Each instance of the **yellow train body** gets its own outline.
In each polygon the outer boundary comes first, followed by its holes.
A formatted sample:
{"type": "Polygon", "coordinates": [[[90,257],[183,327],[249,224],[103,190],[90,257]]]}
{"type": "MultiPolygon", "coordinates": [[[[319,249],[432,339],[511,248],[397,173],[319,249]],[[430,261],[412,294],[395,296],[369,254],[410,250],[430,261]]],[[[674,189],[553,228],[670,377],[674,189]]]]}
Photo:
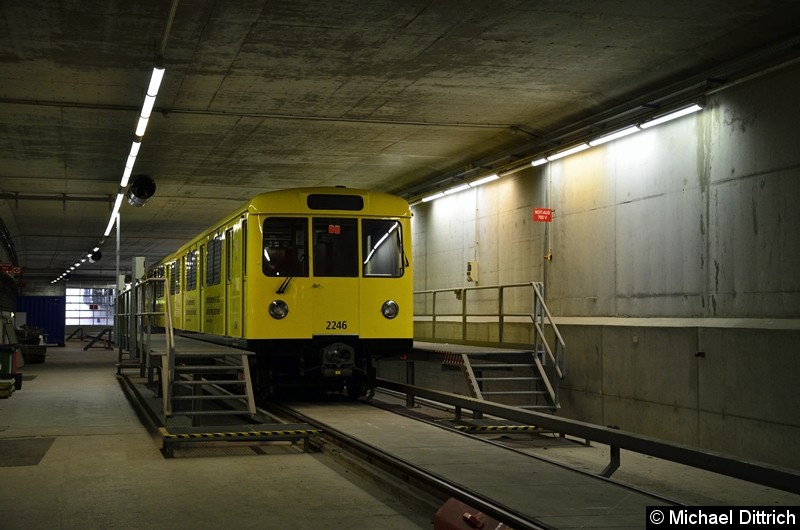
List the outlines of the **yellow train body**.
{"type": "Polygon", "coordinates": [[[164,307],[169,296],[170,317],[175,330],[255,351],[259,383],[270,390],[278,379],[297,383],[310,379],[344,379],[353,394],[370,387],[374,378],[373,359],[410,348],[413,334],[410,208],[405,200],[384,193],[346,188],[300,188],[263,193],[159,262],[150,274],[166,276],[165,289],[155,304],[164,307]]]}

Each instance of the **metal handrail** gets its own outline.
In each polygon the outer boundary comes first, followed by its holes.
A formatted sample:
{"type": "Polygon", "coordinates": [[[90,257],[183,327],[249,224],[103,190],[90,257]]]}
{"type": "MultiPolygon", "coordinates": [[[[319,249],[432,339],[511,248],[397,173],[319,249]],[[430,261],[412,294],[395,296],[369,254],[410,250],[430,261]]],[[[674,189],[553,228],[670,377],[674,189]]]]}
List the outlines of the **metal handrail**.
{"type": "Polygon", "coordinates": [[[555,367],[557,375],[562,380],[565,376],[565,343],[545,302],[543,291],[543,284],[539,282],[520,283],[500,285],[414,291],[414,295],[432,295],[431,313],[415,313],[415,316],[431,317],[432,329],[432,338],[436,339],[436,327],[437,319],[441,317],[460,317],[462,326],[461,335],[461,340],[467,342],[467,322],[470,317],[497,317],[499,328],[499,343],[505,343],[505,320],[509,317],[525,317],[530,318],[534,331],[534,350],[538,352],[543,350],[555,367]],[[504,302],[506,290],[516,288],[532,288],[534,303],[534,311],[530,313],[505,312],[504,302]],[[469,312],[467,304],[469,291],[498,290],[497,312],[493,313],[481,312],[469,312]],[[437,313],[437,296],[444,293],[455,294],[461,302],[461,311],[454,313],[437,313]],[[547,338],[547,330],[553,333],[556,342],[554,352],[547,338]]]}
{"type": "Polygon", "coordinates": [[[528,425],[535,425],[544,429],[607,445],[611,448],[609,465],[599,474],[609,478],[620,465],[620,448],[721,474],[793,493],[800,494],[800,472],[766,463],[741,459],[715,452],[691,447],[609,427],[604,427],[566,418],[524,410],[511,406],[488,402],[447,392],[433,390],[378,378],[377,383],[379,387],[454,406],[457,410],[466,409],[528,425]]]}
{"type": "Polygon", "coordinates": [[[415,313],[415,316],[431,317],[432,339],[437,340],[436,329],[437,317],[461,317],[461,340],[467,343],[467,322],[472,317],[497,317],[499,329],[498,328],[499,343],[506,344],[505,325],[506,318],[523,316],[530,319],[534,335],[532,347],[534,362],[553,404],[558,407],[559,399],[559,385],[549,382],[553,377],[557,380],[564,379],[566,367],[565,343],[545,302],[543,284],[539,281],[501,285],[468,287],[464,288],[415,291],[413,295],[432,295],[431,313],[415,313]],[[531,288],[533,298],[533,312],[529,313],[505,312],[505,294],[508,289],[517,289],[519,288],[531,288]],[[470,291],[497,290],[497,312],[469,312],[467,303],[470,291]],[[437,296],[443,293],[455,294],[461,303],[460,313],[437,313],[437,296]],[[552,334],[554,341],[554,346],[548,339],[548,332],[552,334]],[[548,361],[554,367],[549,370],[545,367],[548,361]]]}

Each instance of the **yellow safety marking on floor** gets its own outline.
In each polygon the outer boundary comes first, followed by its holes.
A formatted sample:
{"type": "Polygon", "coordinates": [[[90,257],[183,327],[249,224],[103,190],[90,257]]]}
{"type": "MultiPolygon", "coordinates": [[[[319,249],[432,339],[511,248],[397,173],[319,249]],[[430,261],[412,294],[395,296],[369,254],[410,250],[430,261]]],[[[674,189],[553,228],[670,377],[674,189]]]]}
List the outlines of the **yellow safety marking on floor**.
{"type": "Polygon", "coordinates": [[[178,434],[162,433],[163,437],[169,439],[185,439],[228,438],[249,438],[262,436],[266,437],[273,436],[305,436],[313,434],[317,434],[321,432],[320,430],[288,430],[284,431],[259,431],[237,432],[201,433],[182,433],[178,434]]]}
{"type": "Polygon", "coordinates": [[[530,431],[539,430],[540,428],[536,426],[481,426],[459,425],[454,427],[455,430],[460,431],[530,431]]]}

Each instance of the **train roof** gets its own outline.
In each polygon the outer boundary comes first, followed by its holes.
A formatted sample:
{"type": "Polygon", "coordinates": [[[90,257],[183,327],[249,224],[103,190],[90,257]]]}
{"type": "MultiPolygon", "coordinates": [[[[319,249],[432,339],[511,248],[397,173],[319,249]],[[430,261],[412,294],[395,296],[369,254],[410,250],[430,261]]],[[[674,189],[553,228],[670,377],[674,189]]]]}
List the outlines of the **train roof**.
{"type": "Polygon", "coordinates": [[[352,214],[387,217],[411,217],[410,207],[406,199],[383,192],[338,186],[334,187],[299,187],[261,193],[239,208],[233,210],[219,221],[185,243],[173,252],[159,260],[156,265],[165,264],[196,244],[201,237],[247,212],[253,215],[281,214],[285,215],[314,213],[319,214],[342,215],[352,214]],[[339,208],[336,204],[346,204],[347,197],[359,196],[363,198],[363,208],[358,210],[339,208]],[[309,209],[308,196],[323,196],[329,198],[321,203],[335,207],[309,209]],[[337,203],[340,198],[343,203],[337,203]]]}
{"type": "Polygon", "coordinates": [[[250,214],[277,214],[310,213],[328,211],[340,214],[344,211],[362,215],[374,215],[400,217],[411,217],[410,208],[405,199],[383,192],[338,186],[336,187],[301,187],[263,193],[254,197],[246,206],[250,214]],[[347,200],[353,197],[361,197],[363,201],[355,204],[363,204],[362,208],[353,205],[352,201],[347,200]],[[320,201],[309,200],[310,197],[320,198],[320,201]]]}

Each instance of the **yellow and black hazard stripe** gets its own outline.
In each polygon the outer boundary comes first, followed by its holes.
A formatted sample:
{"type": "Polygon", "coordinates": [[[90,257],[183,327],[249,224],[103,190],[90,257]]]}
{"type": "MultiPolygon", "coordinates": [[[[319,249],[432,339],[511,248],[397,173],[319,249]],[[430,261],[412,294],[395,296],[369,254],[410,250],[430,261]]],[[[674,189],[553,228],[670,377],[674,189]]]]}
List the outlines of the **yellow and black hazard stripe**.
{"type": "Polygon", "coordinates": [[[531,431],[540,430],[540,427],[535,426],[517,425],[494,425],[488,426],[466,425],[458,425],[453,428],[458,431],[467,432],[488,432],[511,431],[531,431]]]}
{"type": "Polygon", "coordinates": [[[165,439],[177,440],[198,439],[238,439],[280,437],[304,437],[321,433],[320,429],[286,430],[252,431],[238,432],[220,432],[198,433],[170,433],[162,428],[161,436],[165,439]]]}

